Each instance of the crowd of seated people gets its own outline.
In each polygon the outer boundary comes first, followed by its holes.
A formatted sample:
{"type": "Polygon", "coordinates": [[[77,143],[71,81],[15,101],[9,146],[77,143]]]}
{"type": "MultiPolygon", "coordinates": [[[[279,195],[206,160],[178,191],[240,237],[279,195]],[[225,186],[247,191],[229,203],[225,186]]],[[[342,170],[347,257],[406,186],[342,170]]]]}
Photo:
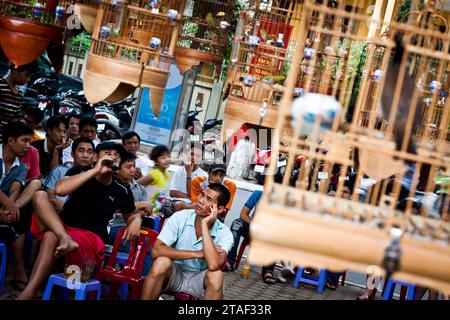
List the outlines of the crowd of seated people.
{"type": "MultiPolygon", "coordinates": [[[[13,256],[11,285],[17,292],[17,299],[36,299],[51,274],[68,264],[81,266],[84,261],[89,260],[100,266],[104,259],[105,244],[114,245],[119,230],[127,228],[119,250],[126,253],[130,250],[130,242],[138,239],[142,226],[154,227],[159,234],[155,243],[146,255],[142,275],[146,277],[142,291],[142,299],[157,299],[161,293],[181,291],[199,298],[223,299],[223,271],[234,271],[237,249],[242,237],[248,241],[253,211],[262,195],[262,191],[253,192],[241,209],[239,218],[233,221],[230,229],[224,222],[238,191],[236,183],[226,177],[227,165],[219,163],[211,164],[207,170],[202,169],[202,151],[193,144],[185,156],[185,162],[172,174],[169,170],[172,164],[171,151],[164,145],[154,146],[148,155],[139,154],[141,139],[138,133],[131,131],[123,135],[121,143],[112,141],[98,141],[96,131],[98,126],[95,119],[72,114],[54,116],[47,119],[44,127],[45,137],[41,137],[37,129],[43,119],[43,113],[35,108],[20,108],[22,95],[15,89],[29,80],[34,67],[27,65],[12,70],[8,77],[0,81],[0,241],[7,244],[13,256]],[[24,260],[25,237],[28,231],[40,244],[30,275],[26,271],[24,260]],[[156,227],[155,217],[160,218],[159,228],[156,227]]],[[[352,167],[338,197],[349,200],[355,197],[355,171],[352,167]]],[[[275,264],[262,267],[262,279],[265,283],[286,282],[286,273],[281,272],[278,278],[274,277],[275,264]]],[[[345,270],[328,270],[327,287],[335,291],[339,278],[345,270]]],[[[329,195],[334,197],[339,180],[333,180],[329,188],[329,195]]],[[[358,190],[358,201],[364,201],[369,190],[358,190]]],[[[368,288],[359,299],[371,299],[371,292],[368,288]]],[[[428,288],[418,288],[417,295],[421,297],[428,288]]],[[[431,299],[437,297],[437,292],[429,290],[431,299]]],[[[289,179],[293,186],[298,179],[294,176],[289,179]]],[[[275,182],[281,182],[283,177],[276,175],[275,182]]],[[[319,188],[319,179],[315,188],[319,188]]]]}
{"type": "Polygon", "coordinates": [[[143,299],[156,299],[161,292],[183,290],[199,298],[212,299],[222,299],[223,285],[222,267],[233,242],[230,229],[218,219],[232,204],[232,194],[226,185],[222,184],[226,168],[211,169],[210,173],[221,176],[216,179],[210,179],[202,188],[195,187],[195,201],[191,199],[191,178],[207,176],[206,172],[201,169],[198,156],[175,173],[174,182],[168,169],[172,163],[170,151],[165,145],[154,146],[146,159],[138,154],[140,137],[136,132],[129,132],[124,135],[121,143],[110,141],[99,142],[96,138],[97,123],[95,119],[71,115],[58,115],[48,118],[44,127],[46,137],[40,137],[37,129],[42,119],[42,113],[27,108],[26,112],[18,113],[2,127],[0,151],[1,172],[0,211],[0,241],[7,244],[13,254],[13,278],[11,282],[18,300],[38,299],[50,275],[61,270],[65,265],[76,265],[81,268],[84,260],[94,261],[98,268],[104,260],[105,244],[113,245],[120,229],[127,228],[119,250],[127,253],[130,249],[130,242],[138,238],[145,218],[161,216],[163,225],[156,242],[145,258],[142,275],[147,277],[142,294],[143,299]],[[39,245],[31,273],[27,273],[24,263],[25,234],[30,232],[39,245]],[[161,284],[160,279],[162,270],[165,278],[161,284]],[[190,206],[179,206],[179,201],[190,206]],[[173,265],[168,266],[167,261],[173,261],[173,265]]]}

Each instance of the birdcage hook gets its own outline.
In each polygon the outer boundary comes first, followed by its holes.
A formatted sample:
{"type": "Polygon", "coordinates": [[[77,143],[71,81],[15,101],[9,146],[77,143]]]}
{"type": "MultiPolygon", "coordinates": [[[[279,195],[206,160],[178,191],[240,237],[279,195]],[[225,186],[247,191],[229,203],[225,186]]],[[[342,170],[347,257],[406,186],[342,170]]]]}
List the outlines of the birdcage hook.
{"type": "Polygon", "coordinates": [[[390,242],[386,248],[385,251],[382,264],[386,272],[386,278],[390,278],[391,275],[398,270],[400,265],[401,251],[400,243],[399,242],[402,236],[403,232],[399,226],[393,226],[390,233],[391,237],[390,242]]]}

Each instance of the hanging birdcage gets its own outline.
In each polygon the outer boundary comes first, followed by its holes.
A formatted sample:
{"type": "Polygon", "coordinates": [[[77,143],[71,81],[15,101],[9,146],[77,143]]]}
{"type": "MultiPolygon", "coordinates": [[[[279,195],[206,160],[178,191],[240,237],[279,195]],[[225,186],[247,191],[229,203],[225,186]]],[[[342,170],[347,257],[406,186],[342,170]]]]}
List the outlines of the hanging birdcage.
{"type": "Polygon", "coordinates": [[[97,13],[102,1],[100,0],[82,0],[75,3],[74,8],[74,14],[76,14],[80,21],[83,27],[87,33],[92,33],[94,29],[97,13]]]}
{"type": "Polygon", "coordinates": [[[35,60],[51,45],[62,45],[63,39],[63,34],[68,16],[66,11],[71,1],[60,0],[48,1],[16,1],[0,0],[0,45],[7,58],[15,65],[17,66],[29,63],[35,60]]]}
{"type": "Polygon", "coordinates": [[[169,68],[173,58],[181,16],[179,12],[184,8],[184,1],[159,1],[127,3],[114,0],[113,2],[103,2],[99,10],[93,34],[91,50],[89,56],[84,81],[84,91],[89,102],[94,103],[104,100],[111,102],[120,100],[130,95],[138,86],[150,88],[150,99],[154,115],[157,116],[161,107],[163,92],[168,79],[169,68]]]}
{"type": "Polygon", "coordinates": [[[236,1],[216,0],[188,0],[183,15],[183,20],[180,35],[175,53],[175,59],[182,75],[187,70],[202,63],[212,64],[216,66],[215,74],[216,78],[220,73],[220,67],[225,56],[228,39],[229,28],[231,25],[232,11],[236,1]]]}
{"type": "MultiPolygon", "coordinates": [[[[252,241],[249,253],[250,263],[268,264],[280,260],[304,267],[325,268],[334,271],[353,270],[365,273],[375,266],[388,276],[450,293],[450,233],[449,214],[450,140],[449,134],[450,106],[448,100],[438,103],[438,88],[448,91],[448,83],[445,79],[450,60],[450,34],[434,30],[429,24],[390,22],[389,37],[372,37],[368,39],[357,32],[358,28],[368,22],[365,15],[347,11],[343,1],[335,9],[310,1],[305,1],[302,17],[301,32],[286,82],[272,145],[271,172],[275,171],[278,154],[284,152],[288,160],[282,183],[275,183],[271,177],[266,179],[265,192],[259,204],[250,228],[252,241]],[[346,59],[333,59],[339,47],[344,49],[346,59]],[[304,92],[299,98],[293,98],[296,86],[302,86],[304,92]],[[436,129],[431,144],[429,125],[436,129]],[[294,160],[300,155],[306,159],[299,164],[294,160]],[[422,100],[431,94],[427,107],[422,100]],[[313,50],[313,55],[305,60],[308,50],[313,50]],[[341,71],[339,82],[334,75],[341,71]],[[364,58],[353,61],[358,54],[364,58]]],[[[374,18],[371,22],[377,30],[383,24],[374,18]]]]}
{"type": "MultiPolygon", "coordinates": [[[[290,66],[292,57],[292,50],[300,33],[299,24],[301,9],[301,1],[292,1],[282,0],[278,1],[255,1],[255,5],[240,13],[237,25],[223,97],[228,99],[225,109],[223,124],[226,129],[238,129],[245,123],[253,124],[271,128],[275,128],[278,107],[283,89],[283,84],[290,66]]],[[[223,136],[224,140],[230,138],[223,136]]]]}

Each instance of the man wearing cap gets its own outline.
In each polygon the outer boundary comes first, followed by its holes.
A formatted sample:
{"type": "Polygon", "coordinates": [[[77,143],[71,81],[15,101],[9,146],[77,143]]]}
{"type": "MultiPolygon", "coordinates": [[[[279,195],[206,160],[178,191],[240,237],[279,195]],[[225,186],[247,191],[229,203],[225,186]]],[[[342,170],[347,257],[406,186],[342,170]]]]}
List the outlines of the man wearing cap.
{"type": "Polygon", "coordinates": [[[218,183],[225,185],[228,189],[231,196],[229,201],[225,207],[226,211],[218,218],[225,218],[226,214],[230,209],[232,205],[234,198],[236,190],[236,184],[230,180],[225,179],[226,171],[226,164],[212,164],[209,169],[208,176],[198,176],[192,180],[191,193],[191,198],[194,208],[199,196],[206,187],[211,184],[218,183]]]}
{"type": "Polygon", "coordinates": [[[37,193],[33,198],[36,224],[32,226],[32,233],[41,243],[39,253],[29,283],[18,299],[34,299],[39,288],[48,278],[52,271],[57,258],[64,256],[66,264],[81,266],[83,261],[90,260],[98,265],[103,259],[104,243],[108,238],[107,226],[115,211],[119,210],[123,215],[128,226],[125,234],[126,240],[135,240],[139,235],[141,224],[140,214],[136,212],[133,195],[129,187],[114,176],[114,168],[120,164],[121,156],[126,152],[122,145],[108,141],[98,145],[95,151],[97,160],[95,167],[84,172],[78,166],[69,170],[65,178],[57,182],[55,189],[56,193],[62,196],[71,195],[64,205],[60,216],[58,216],[46,193],[42,191],[37,193]]]}

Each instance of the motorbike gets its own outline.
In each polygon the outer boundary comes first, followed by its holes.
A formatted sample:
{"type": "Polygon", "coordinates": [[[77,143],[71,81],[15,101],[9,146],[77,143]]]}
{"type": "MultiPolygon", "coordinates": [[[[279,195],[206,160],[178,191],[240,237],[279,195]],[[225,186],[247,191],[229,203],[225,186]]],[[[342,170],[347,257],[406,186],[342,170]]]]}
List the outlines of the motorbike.
{"type": "Polygon", "coordinates": [[[129,131],[132,121],[131,110],[137,98],[127,98],[112,104],[98,104],[95,108],[95,117],[98,124],[97,135],[101,141],[117,139],[120,139],[123,134],[129,131]]]}
{"type": "Polygon", "coordinates": [[[59,107],[60,103],[64,98],[64,94],[58,94],[51,88],[46,86],[45,83],[52,82],[52,80],[48,81],[44,78],[39,78],[29,87],[27,89],[24,96],[22,105],[25,109],[30,107],[34,108],[38,108],[44,113],[44,117],[41,124],[44,128],[48,119],[53,116],[59,114],[59,107]]]}
{"type": "MultiPolygon", "coordinates": [[[[253,175],[257,182],[257,183],[262,184],[264,183],[264,176],[268,173],[268,169],[270,162],[270,158],[272,155],[272,151],[270,147],[265,148],[267,149],[256,149],[256,161],[255,165],[253,169],[253,175]]],[[[275,174],[275,181],[281,181],[285,173],[288,160],[288,154],[280,152],[278,155],[277,168],[275,174]]],[[[294,160],[294,165],[292,169],[292,174],[289,180],[289,184],[294,187],[299,170],[302,164],[305,160],[305,157],[301,156],[297,156],[294,160]]]]}
{"type": "Polygon", "coordinates": [[[79,91],[75,93],[74,91],[70,90],[69,91],[61,95],[62,98],[59,104],[59,108],[58,110],[59,114],[77,114],[84,117],[90,117],[95,118],[95,107],[90,103],[86,99],[83,91],[79,91]]]}
{"type": "Polygon", "coordinates": [[[23,105],[25,108],[30,107],[36,107],[44,112],[44,118],[41,124],[45,127],[46,120],[51,117],[60,113],[60,103],[66,99],[73,98],[82,86],[82,82],[81,79],[62,74],[56,74],[51,70],[48,72],[35,74],[32,79],[28,84],[24,93],[23,105]]]}
{"type": "Polygon", "coordinates": [[[197,117],[203,110],[196,106],[195,110],[189,112],[185,128],[188,130],[191,136],[191,142],[199,142],[203,145],[204,149],[204,163],[209,164],[214,163],[216,159],[221,159],[223,160],[225,153],[223,149],[224,147],[222,143],[220,135],[221,131],[222,120],[213,119],[209,119],[205,122],[203,126],[197,117]]]}

